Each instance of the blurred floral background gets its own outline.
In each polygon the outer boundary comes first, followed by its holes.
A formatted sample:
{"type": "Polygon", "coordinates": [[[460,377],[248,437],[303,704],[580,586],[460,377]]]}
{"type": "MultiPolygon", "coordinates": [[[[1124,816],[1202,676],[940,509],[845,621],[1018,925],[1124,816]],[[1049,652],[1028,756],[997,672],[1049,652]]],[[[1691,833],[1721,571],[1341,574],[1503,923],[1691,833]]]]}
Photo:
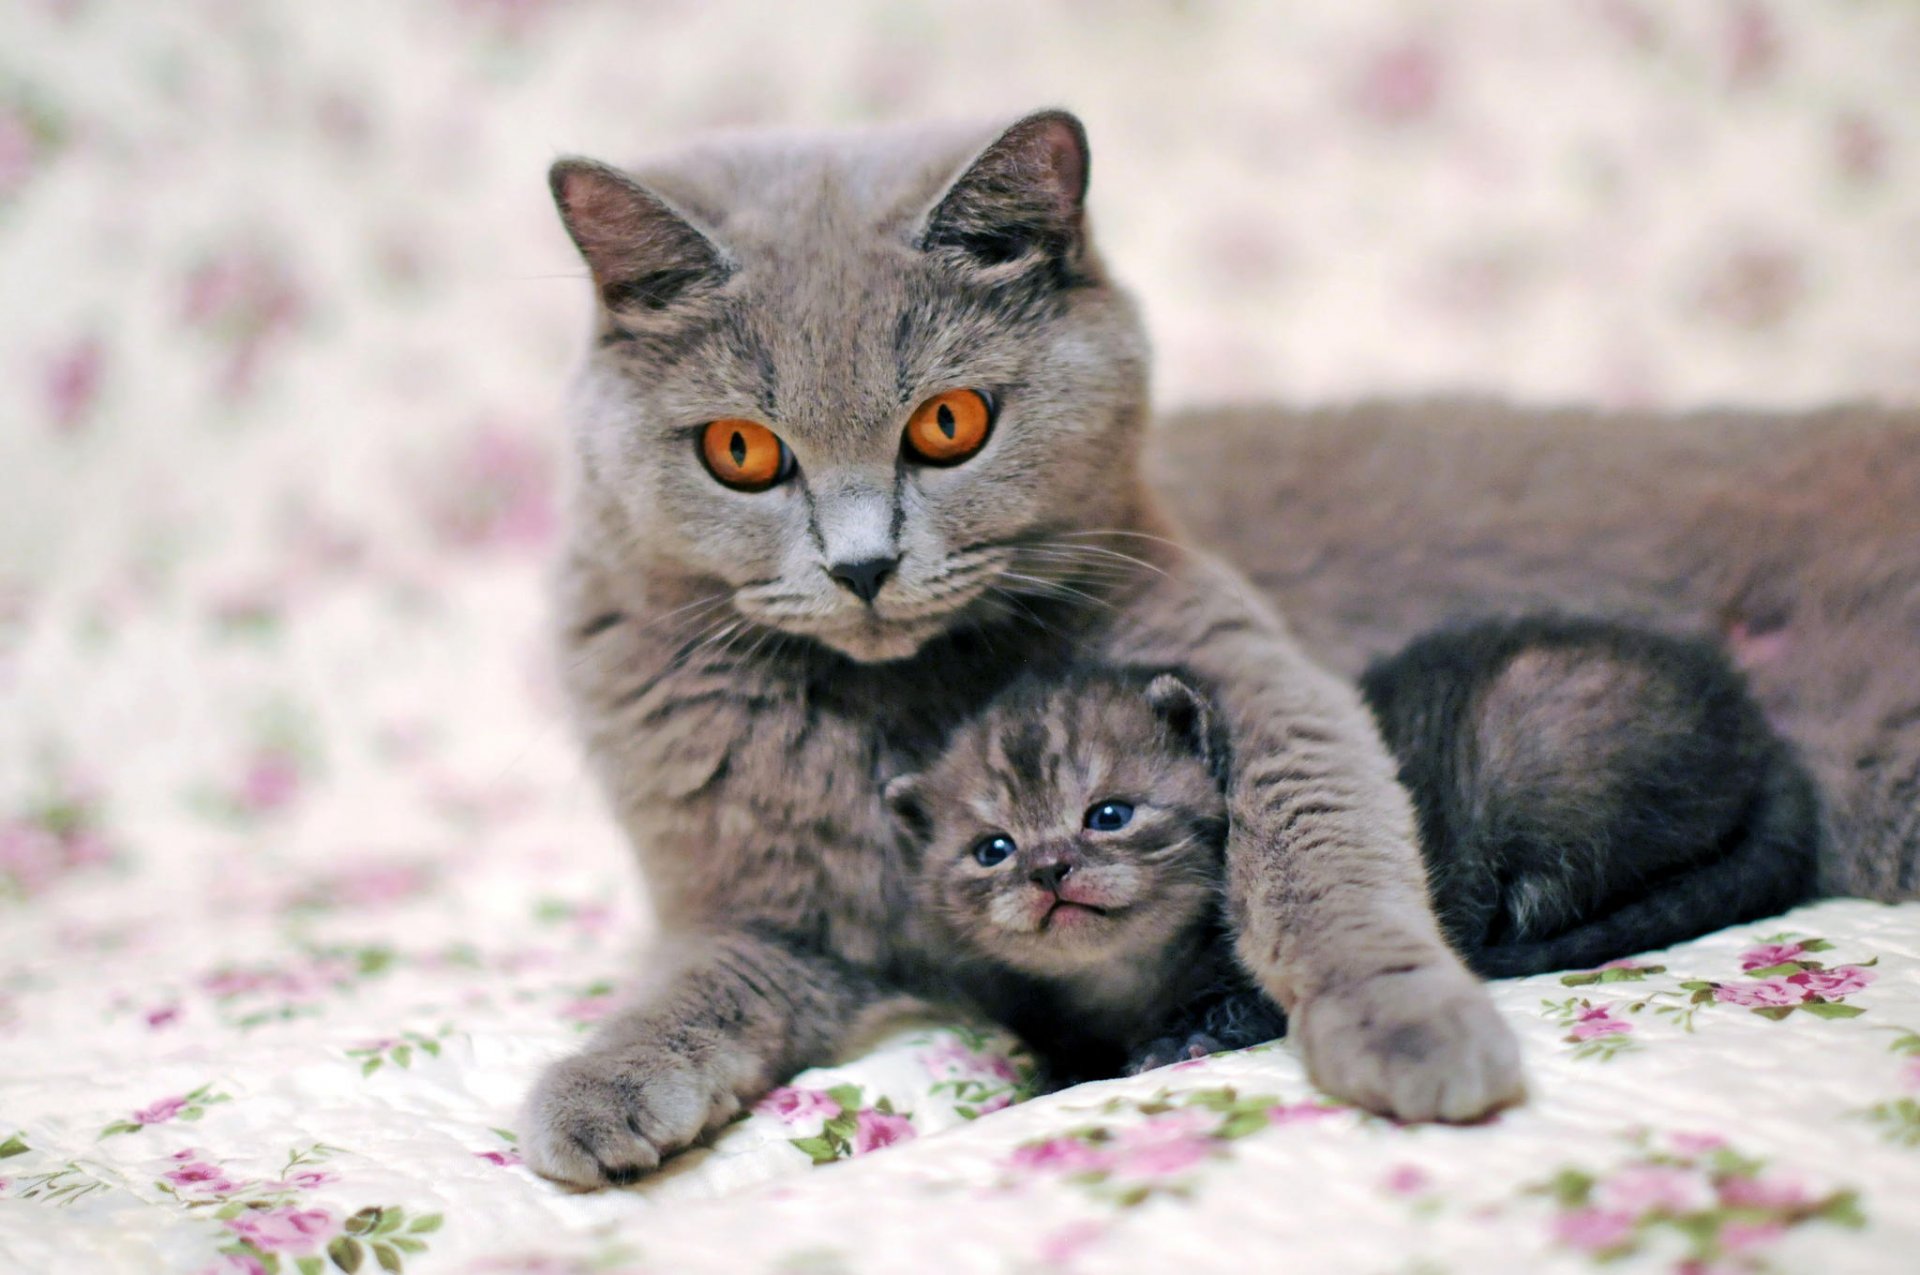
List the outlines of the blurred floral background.
{"type": "Polygon", "coordinates": [[[486,838],[516,838],[623,899],[624,868],[556,722],[540,633],[539,570],[556,525],[556,403],[586,327],[583,276],[550,211],[542,171],[563,150],[619,159],[713,128],[1012,113],[1050,102],[1082,111],[1095,143],[1095,217],[1111,258],[1142,295],[1160,351],[1159,394],[1169,401],[1276,395],[1305,398],[1457,388],[1611,404],[1803,403],[1845,396],[1920,396],[1920,10],[1907,3],[1377,1],[1327,4],[918,2],[807,4],[465,0],[333,4],[23,0],[0,9],[0,589],[0,909],[80,878],[139,912],[264,894],[293,909],[363,893],[431,898],[457,852],[505,871],[522,859],[478,852],[486,838]],[[279,881],[347,855],[379,888],[279,881]]]}
{"type": "Polygon", "coordinates": [[[1011,114],[1054,102],[1082,112],[1094,140],[1094,217],[1112,263],[1140,292],[1159,348],[1163,401],[1465,389],[1621,405],[1920,397],[1920,7],[1905,2],[1336,0],[1315,4],[868,0],[790,4],[560,0],[179,0],[10,0],[0,11],[0,1045],[10,1059],[3,1106],[35,1132],[0,1127],[0,1158],[71,1134],[99,1181],[154,1199],[139,1137],[94,1134],[204,1114],[198,1136],[244,1147],[297,1076],[304,1126],[367,1157],[405,1136],[411,1163],[519,1172],[487,1123],[397,1119],[395,1109],[510,1112],[530,1068],[606,1008],[642,915],[630,869],[559,724],[542,636],[539,580],[556,525],[557,401],[586,332],[586,286],[549,206],[543,169],[558,152],[633,157],[710,128],[1011,114]],[[342,1088],[379,1059],[385,1086],[419,1057],[382,1115],[342,1088]]]}

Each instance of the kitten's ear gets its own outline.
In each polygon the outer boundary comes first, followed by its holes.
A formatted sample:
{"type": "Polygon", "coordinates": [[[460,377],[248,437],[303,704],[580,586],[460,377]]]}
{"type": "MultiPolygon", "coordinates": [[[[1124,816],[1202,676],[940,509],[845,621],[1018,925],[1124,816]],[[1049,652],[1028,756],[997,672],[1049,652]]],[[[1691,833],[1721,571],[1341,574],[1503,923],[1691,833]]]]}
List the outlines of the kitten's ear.
{"type": "Polygon", "coordinates": [[[1211,708],[1204,696],[1176,675],[1163,672],[1153,678],[1145,691],[1148,703],[1177,739],[1194,750],[1196,754],[1211,762],[1213,758],[1214,727],[1211,708]]]}
{"type": "Polygon", "coordinates": [[[1002,266],[1027,257],[1043,257],[1070,264],[1081,252],[1084,224],[1084,200],[1088,184],[1089,156],[1084,129],[1076,117],[1062,110],[1047,110],[1020,119],[976,157],[939,200],[928,219],[921,246],[928,250],[956,250],[981,266],[1002,266]]]}
{"type": "Polygon", "coordinates": [[[724,273],[724,261],[715,245],[658,197],[623,172],[595,161],[571,157],[558,160],[550,170],[549,181],[563,224],[591,270],[600,301],[611,311],[660,310],[695,281],[724,273]]]}
{"type": "Polygon", "coordinates": [[[931,824],[925,807],[923,789],[920,777],[913,775],[902,775],[890,780],[883,789],[884,800],[898,821],[917,836],[924,837],[930,832],[931,824]]]}

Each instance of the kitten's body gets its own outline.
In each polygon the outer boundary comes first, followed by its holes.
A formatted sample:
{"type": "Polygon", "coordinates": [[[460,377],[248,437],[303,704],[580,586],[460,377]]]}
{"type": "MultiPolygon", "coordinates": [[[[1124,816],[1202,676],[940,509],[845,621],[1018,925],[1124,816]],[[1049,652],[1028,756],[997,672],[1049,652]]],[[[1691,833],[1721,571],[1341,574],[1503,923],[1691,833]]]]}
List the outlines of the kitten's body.
{"type": "Polygon", "coordinates": [[[1477,972],[1494,977],[1591,966],[1787,909],[1812,895],[1820,829],[1813,786],[1788,745],[1774,734],[1725,655],[1704,640],[1676,638],[1625,625],[1552,617],[1485,622],[1429,635],[1366,670],[1361,687],[1419,813],[1431,896],[1448,938],[1477,972]]]}
{"type": "MultiPolygon", "coordinates": [[[[1811,783],[1764,719],[1725,657],[1708,644],[1600,622],[1537,617],[1437,632],[1369,668],[1361,684],[1420,816],[1431,899],[1451,942],[1474,970],[1499,977],[1595,965],[1786,909],[1811,894],[1819,826],[1811,783]]],[[[1018,683],[960,730],[928,772],[890,784],[887,796],[920,845],[918,901],[949,944],[971,955],[963,990],[1026,1037],[1058,1079],[1107,1075],[1270,1039],[1284,1030],[1284,1016],[1236,964],[1223,912],[1225,803],[1215,788],[1229,744],[1210,728],[1203,702],[1174,677],[1085,668],[1018,683]],[[1080,897],[1107,909],[1066,926],[1045,924],[1080,897]],[[1120,802],[1128,812],[1124,828],[1100,830],[1093,814],[1120,802]],[[1011,847],[993,863],[978,860],[980,846],[1011,847]]]]}

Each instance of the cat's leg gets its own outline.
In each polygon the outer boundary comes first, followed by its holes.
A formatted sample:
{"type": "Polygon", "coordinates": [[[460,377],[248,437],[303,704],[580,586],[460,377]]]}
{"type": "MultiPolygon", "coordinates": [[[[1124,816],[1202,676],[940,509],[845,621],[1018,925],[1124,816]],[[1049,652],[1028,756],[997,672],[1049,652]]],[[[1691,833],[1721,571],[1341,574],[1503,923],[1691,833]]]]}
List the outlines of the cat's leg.
{"type": "Polygon", "coordinates": [[[632,1182],[704,1134],[729,1122],[741,1109],[794,1072],[826,1060],[863,1013],[892,993],[852,966],[774,933],[742,930],[687,937],[661,956],[667,962],[630,1006],[604,1024],[581,1051],[549,1065],[531,1093],[522,1120],[521,1145],[534,1171],[570,1186],[590,1189],[632,1182]]]}
{"type": "Polygon", "coordinates": [[[1411,805],[1358,691],[1309,662],[1278,621],[1239,579],[1194,555],[1153,585],[1117,632],[1112,655],[1131,662],[1183,665],[1211,687],[1235,745],[1226,787],[1232,824],[1226,854],[1228,913],[1240,962],[1259,986],[1285,1008],[1311,1076],[1323,1089],[1367,1108],[1405,1120],[1474,1120],[1524,1098],[1518,1045],[1487,993],[1444,941],[1428,900],[1411,805]]]}

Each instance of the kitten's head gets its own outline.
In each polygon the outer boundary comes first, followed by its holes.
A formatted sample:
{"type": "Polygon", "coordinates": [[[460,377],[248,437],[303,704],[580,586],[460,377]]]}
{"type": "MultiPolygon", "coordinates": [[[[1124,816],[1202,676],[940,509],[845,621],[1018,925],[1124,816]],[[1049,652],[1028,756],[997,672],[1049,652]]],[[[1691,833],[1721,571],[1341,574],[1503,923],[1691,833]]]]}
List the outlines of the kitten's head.
{"type": "Polygon", "coordinates": [[[1173,674],[1079,671],[1057,681],[1018,683],[955,735],[942,756],[926,772],[893,780],[886,788],[887,802],[920,846],[920,895],[975,952],[1042,974],[1068,973],[1100,961],[1155,952],[1207,915],[1217,899],[1227,821],[1219,774],[1223,748],[1201,695],[1173,674]]]}
{"type": "Polygon", "coordinates": [[[1137,508],[1136,449],[1145,407],[1146,346],[1131,302],[1108,281],[1089,238],[1083,205],[1089,157],[1078,120],[1057,110],[1028,116],[998,134],[914,132],[736,138],[629,174],[585,160],[560,160],[550,178],[564,222],[592,272],[598,303],[597,344],[575,390],[575,418],[583,516],[634,566],[719,586],[748,621],[816,639],[860,660],[902,659],[956,624],[1018,614],[1035,598],[1072,597],[1109,576],[1119,557],[1074,534],[1126,525],[1137,508]]]}

